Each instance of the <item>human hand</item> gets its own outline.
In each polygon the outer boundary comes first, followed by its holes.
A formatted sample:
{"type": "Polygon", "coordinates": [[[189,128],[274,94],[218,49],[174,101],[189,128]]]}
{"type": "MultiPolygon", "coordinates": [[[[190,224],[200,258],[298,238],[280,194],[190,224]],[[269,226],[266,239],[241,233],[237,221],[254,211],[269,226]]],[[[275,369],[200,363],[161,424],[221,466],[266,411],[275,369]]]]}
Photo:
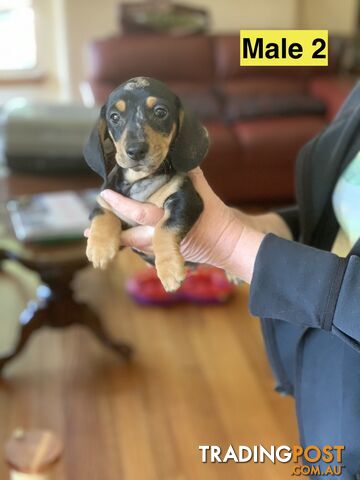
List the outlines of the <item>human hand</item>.
{"type": "MultiPolygon", "coordinates": [[[[204,202],[204,210],[196,223],[181,243],[181,251],[186,261],[209,264],[223,269],[232,274],[240,277],[246,281],[250,282],[257,249],[264,235],[247,226],[232,208],[227,207],[213,191],[207,182],[200,167],[188,173],[190,178],[204,202]]],[[[121,237],[121,245],[131,247],[152,254],[152,237],[155,226],[162,217],[164,210],[151,204],[139,202],[128,198],[111,190],[101,191],[101,196],[112,208],[114,213],[127,223],[136,223],[136,226],[122,232],[121,237]]]]}

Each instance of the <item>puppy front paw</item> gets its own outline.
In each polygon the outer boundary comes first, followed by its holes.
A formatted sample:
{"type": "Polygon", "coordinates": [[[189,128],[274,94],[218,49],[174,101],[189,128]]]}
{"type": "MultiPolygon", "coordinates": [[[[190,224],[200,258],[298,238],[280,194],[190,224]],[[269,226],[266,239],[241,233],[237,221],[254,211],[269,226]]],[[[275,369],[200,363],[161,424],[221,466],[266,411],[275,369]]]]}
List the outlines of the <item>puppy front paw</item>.
{"type": "Polygon", "coordinates": [[[183,258],[179,255],[174,257],[168,257],[166,256],[158,258],[156,256],[155,262],[157,274],[166,292],[171,292],[176,291],[181,285],[185,278],[185,269],[184,262],[183,258]]]}
{"type": "Polygon", "coordinates": [[[89,261],[93,264],[94,268],[102,269],[106,269],[109,264],[114,258],[119,250],[120,244],[120,238],[103,238],[96,236],[91,236],[88,238],[87,245],[86,254],[89,261]]]}

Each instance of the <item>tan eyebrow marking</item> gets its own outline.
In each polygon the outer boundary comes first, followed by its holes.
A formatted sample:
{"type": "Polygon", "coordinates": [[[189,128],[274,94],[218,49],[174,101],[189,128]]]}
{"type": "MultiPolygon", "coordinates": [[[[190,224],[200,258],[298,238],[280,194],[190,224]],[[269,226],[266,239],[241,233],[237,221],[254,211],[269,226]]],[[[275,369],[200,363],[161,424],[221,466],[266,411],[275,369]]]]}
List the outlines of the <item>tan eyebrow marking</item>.
{"type": "Polygon", "coordinates": [[[150,96],[146,99],[146,103],[147,107],[151,108],[155,105],[157,100],[156,97],[150,96]]]}
{"type": "Polygon", "coordinates": [[[117,109],[121,112],[124,112],[126,108],[126,102],[123,100],[119,100],[116,104],[117,109]]]}

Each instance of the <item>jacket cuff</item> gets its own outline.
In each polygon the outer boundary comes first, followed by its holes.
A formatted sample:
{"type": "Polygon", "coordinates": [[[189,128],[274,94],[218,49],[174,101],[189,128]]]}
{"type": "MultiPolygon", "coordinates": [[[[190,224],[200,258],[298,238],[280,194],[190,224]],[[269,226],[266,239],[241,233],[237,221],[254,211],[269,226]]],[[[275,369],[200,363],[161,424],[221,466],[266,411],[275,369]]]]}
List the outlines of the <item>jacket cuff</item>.
{"type": "Polygon", "coordinates": [[[278,319],[290,322],[303,327],[323,328],[329,331],[332,327],[334,314],[346,267],[347,260],[330,253],[292,241],[282,239],[272,234],[268,234],[264,238],[256,258],[253,276],[250,288],[250,310],[253,315],[268,318],[278,319]]]}

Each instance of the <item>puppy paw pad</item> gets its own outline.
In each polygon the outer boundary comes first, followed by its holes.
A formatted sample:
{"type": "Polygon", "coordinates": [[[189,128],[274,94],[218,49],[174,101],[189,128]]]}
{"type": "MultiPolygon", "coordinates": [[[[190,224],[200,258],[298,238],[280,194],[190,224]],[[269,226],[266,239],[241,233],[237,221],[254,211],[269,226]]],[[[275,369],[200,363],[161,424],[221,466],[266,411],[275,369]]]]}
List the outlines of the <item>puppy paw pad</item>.
{"type": "Polygon", "coordinates": [[[171,292],[176,291],[180,287],[183,282],[185,278],[185,271],[183,261],[179,262],[165,262],[160,262],[156,264],[157,272],[159,278],[166,292],[171,292]]]}
{"type": "Polygon", "coordinates": [[[104,270],[114,258],[118,252],[119,246],[119,242],[88,242],[86,253],[88,260],[93,264],[94,268],[100,269],[104,270]]]}

